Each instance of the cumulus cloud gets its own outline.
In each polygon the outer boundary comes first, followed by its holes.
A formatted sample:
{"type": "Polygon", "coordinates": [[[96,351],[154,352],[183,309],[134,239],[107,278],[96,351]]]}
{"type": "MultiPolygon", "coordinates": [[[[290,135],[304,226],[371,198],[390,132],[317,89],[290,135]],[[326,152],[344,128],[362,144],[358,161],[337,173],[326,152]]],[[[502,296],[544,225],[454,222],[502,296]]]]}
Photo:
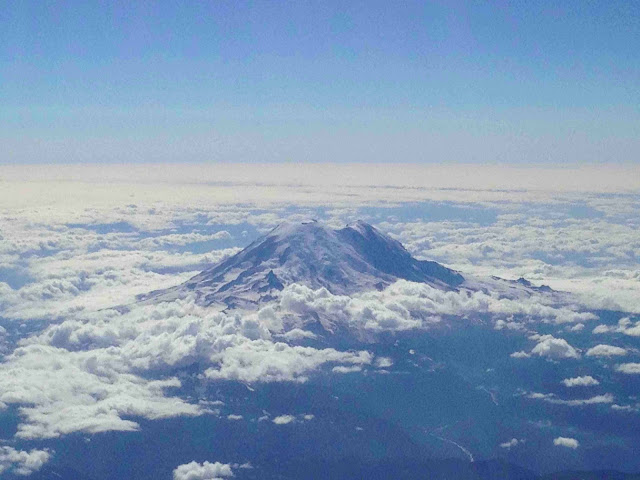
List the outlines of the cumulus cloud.
{"type": "Polygon", "coordinates": [[[618,321],[617,325],[610,326],[602,324],[595,327],[592,332],[595,334],[614,333],[621,333],[630,336],[636,337],[640,336],[640,321],[633,322],[629,317],[624,317],[618,321]]]}
{"type": "Polygon", "coordinates": [[[51,457],[51,452],[48,450],[41,450],[33,449],[29,451],[21,451],[8,446],[0,446],[0,475],[4,473],[12,473],[23,476],[29,475],[41,469],[43,465],[47,463],[51,457]]]}
{"type": "Polygon", "coordinates": [[[92,311],[133,302],[137,295],[156,289],[166,288],[186,280],[204,267],[236,251],[236,248],[198,255],[186,253],[104,250],[96,252],[63,252],[32,261],[29,271],[32,281],[16,289],[4,286],[0,308],[0,312],[6,318],[24,319],[63,318],[83,310],[92,311]]]}
{"type": "Polygon", "coordinates": [[[226,478],[233,477],[234,475],[230,464],[224,464],[219,462],[211,463],[207,461],[200,463],[193,461],[192,462],[178,466],[173,472],[173,480],[219,480],[226,478]]]}
{"type": "Polygon", "coordinates": [[[393,366],[393,359],[389,357],[377,357],[374,363],[374,365],[378,368],[388,368],[392,366],[393,366]]]}
{"type": "Polygon", "coordinates": [[[595,386],[601,383],[596,379],[591,376],[587,375],[588,376],[580,376],[571,378],[567,378],[561,381],[565,386],[570,388],[572,387],[591,386],[595,386]]]}
{"type": "Polygon", "coordinates": [[[5,358],[0,374],[0,403],[21,405],[19,412],[22,419],[17,435],[23,438],[50,438],[77,431],[92,433],[111,430],[134,430],[138,428],[135,416],[153,419],[182,415],[198,415],[210,412],[206,404],[189,402],[170,394],[180,387],[179,380],[163,373],[198,362],[205,367],[204,377],[210,381],[227,380],[248,382],[307,381],[311,373],[326,364],[336,368],[335,373],[347,370],[354,371],[373,363],[375,357],[366,351],[343,351],[290,345],[275,339],[313,338],[305,330],[295,327],[291,336],[283,335],[280,315],[266,309],[253,313],[232,312],[224,313],[198,306],[192,297],[171,302],[131,305],[127,308],[78,313],[67,320],[49,326],[35,335],[22,341],[22,345],[5,358]],[[154,381],[146,379],[149,370],[161,378],[154,381]]]}
{"type": "MultiPolygon", "coordinates": [[[[179,415],[198,415],[208,412],[200,403],[192,404],[166,393],[181,386],[175,378],[167,377],[152,382],[143,379],[149,370],[159,373],[198,362],[206,367],[204,377],[212,381],[225,380],[249,382],[307,381],[311,373],[328,363],[334,373],[356,372],[371,363],[382,369],[393,364],[389,358],[376,359],[368,351],[342,351],[290,345],[286,343],[316,337],[295,322],[284,328],[283,317],[291,314],[319,318],[328,329],[339,324],[355,331],[375,333],[428,327],[439,323],[445,315],[465,316],[480,312],[503,316],[508,326],[513,315],[534,315],[561,323],[567,318],[582,318],[585,314],[563,307],[550,306],[539,302],[552,300],[525,295],[517,301],[479,291],[464,290],[445,292],[425,284],[399,281],[383,291],[366,292],[352,297],[333,295],[325,289],[314,290],[296,283],[286,287],[277,303],[253,313],[230,312],[224,313],[198,306],[191,297],[154,305],[145,304],[91,313],[82,310],[60,323],[51,325],[35,336],[23,341],[23,345],[7,358],[4,371],[0,373],[0,386],[5,386],[0,402],[23,405],[18,435],[26,438],[53,437],[76,431],[135,430],[139,425],[130,417],[160,418],[179,415]],[[39,360],[45,354],[64,367],[50,373],[42,371],[39,360]],[[47,394],[55,381],[57,395],[47,394]]],[[[555,358],[576,358],[580,355],[564,339],[541,338],[531,354],[555,358]]]]}
{"type": "Polygon", "coordinates": [[[640,245],[637,234],[637,222],[632,219],[635,201],[629,198],[624,206],[617,206],[607,200],[593,196],[589,201],[605,216],[573,218],[565,210],[552,208],[545,211],[534,203],[527,209],[515,207],[501,211],[492,223],[445,219],[433,221],[416,220],[409,222],[389,221],[383,226],[396,234],[412,253],[442,262],[460,270],[479,275],[492,274],[512,278],[525,277],[535,283],[544,283],[555,289],[577,293],[580,297],[580,302],[592,308],[601,308],[636,312],[640,311],[640,292],[638,263],[634,254],[640,245]]]}
{"type": "Polygon", "coordinates": [[[288,285],[281,293],[278,306],[281,311],[303,316],[319,317],[329,329],[332,324],[344,325],[357,332],[376,333],[387,331],[400,331],[421,328],[428,328],[441,322],[441,316],[467,316],[480,313],[492,314],[496,318],[495,329],[525,330],[522,323],[501,319],[501,315],[508,320],[517,314],[532,319],[550,321],[557,323],[584,321],[596,318],[593,313],[576,311],[566,305],[556,305],[559,299],[514,288],[505,288],[503,283],[494,280],[488,283],[469,282],[472,288],[455,291],[446,291],[424,284],[400,280],[381,291],[372,291],[350,296],[334,295],[324,288],[314,290],[303,285],[296,284],[288,285]]]}
{"type": "Polygon", "coordinates": [[[52,438],[76,431],[94,433],[112,430],[129,431],[139,429],[136,422],[122,417],[138,416],[151,419],[165,418],[181,415],[198,415],[203,413],[200,407],[188,403],[178,398],[164,396],[165,389],[179,387],[180,383],[175,377],[162,380],[147,380],[130,373],[121,365],[122,359],[113,352],[74,352],[43,345],[29,345],[18,349],[10,356],[0,371],[0,402],[24,405],[18,410],[24,422],[18,426],[16,436],[27,439],[42,438],[52,438]]]}
{"type": "Polygon", "coordinates": [[[525,331],[526,329],[525,325],[519,322],[510,321],[506,321],[501,319],[497,319],[493,327],[497,330],[504,330],[525,331]]]}
{"type": "Polygon", "coordinates": [[[625,363],[616,366],[616,371],[627,374],[640,374],[640,363],[625,363]]]}
{"type": "Polygon", "coordinates": [[[184,415],[199,415],[212,412],[204,403],[192,403],[171,394],[181,387],[180,381],[165,373],[197,362],[205,366],[204,377],[211,381],[228,380],[248,382],[307,381],[311,373],[326,364],[336,367],[356,368],[374,363],[374,356],[366,351],[344,351],[297,346],[275,341],[269,327],[261,322],[259,314],[223,313],[197,306],[191,297],[173,302],[135,306],[122,310],[107,310],[86,315],[47,327],[40,333],[23,341],[21,346],[7,356],[0,372],[0,403],[21,405],[19,412],[22,419],[17,435],[23,438],[51,438],[77,431],[92,433],[113,430],[125,431],[139,428],[135,416],[152,419],[184,415]],[[146,379],[149,370],[159,379],[153,380],[146,379]]]}
{"type": "Polygon", "coordinates": [[[295,421],[297,419],[292,415],[286,414],[284,415],[276,416],[276,417],[272,419],[272,422],[277,425],[283,425],[291,423],[295,421]]]}
{"type": "Polygon", "coordinates": [[[510,449],[524,443],[524,440],[519,439],[515,438],[513,438],[501,444],[500,443],[500,447],[506,449],[510,449]]]}
{"type": "Polygon", "coordinates": [[[302,383],[308,381],[308,373],[327,363],[340,363],[358,367],[372,363],[373,357],[368,351],[350,352],[343,352],[330,348],[320,350],[311,347],[291,346],[286,343],[257,340],[238,344],[225,349],[223,353],[213,355],[211,359],[218,366],[207,369],[205,373],[206,377],[210,379],[238,380],[246,382],[262,382],[289,381],[302,383]]]}
{"type": "Polygon", "coordinates": [[[555,446],[559,446],[568,448],[573,449],[577,449],[579,446],[579,441],[573,438],[563,437],[558,437],[553,440],[553,443],[555,446]]]}
{"type": "Polygon", "coordinates": [[[627,354],[627,350],[620,347],[603,344],[599,344],[587,350],[586,354],[587,356],[604,357],[619,356],[623,356],[627,354]]]}
{"type": "Polygon", "coordinates": [[[532,354],[552,359],[560,359],[569,358],[576,359],[580,358],[579,352],[564,339],[560,338],[556,338],[550,335],[546,335],[537,337],[538,344],[531,350],[532,354]]]}

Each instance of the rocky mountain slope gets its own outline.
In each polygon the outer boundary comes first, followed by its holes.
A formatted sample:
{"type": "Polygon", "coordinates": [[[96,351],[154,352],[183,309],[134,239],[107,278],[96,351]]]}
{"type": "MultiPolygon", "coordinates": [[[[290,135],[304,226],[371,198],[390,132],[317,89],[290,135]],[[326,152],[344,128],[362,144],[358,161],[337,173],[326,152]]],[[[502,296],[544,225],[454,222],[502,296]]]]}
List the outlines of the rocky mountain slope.
{"type": "Polygon", "coordinates": [[[205,305],[218,305],[230,308],[252,308],[274,299],[285,286],[295,283],[302,284],[315,289],[323,287],[333,294],[344,295],[375,289],[381,290],[399,279],[425,283],[443,290],[453,290],[465,281],[461,274],[435,262],[417,260],[398,242],[365,222],[360,221],[337,230],[317,221],[282,224],[235,255],[204,271],[179,286],[147,295],[142,300],[168,301],[195,293],[198,303],[205,305]]]}

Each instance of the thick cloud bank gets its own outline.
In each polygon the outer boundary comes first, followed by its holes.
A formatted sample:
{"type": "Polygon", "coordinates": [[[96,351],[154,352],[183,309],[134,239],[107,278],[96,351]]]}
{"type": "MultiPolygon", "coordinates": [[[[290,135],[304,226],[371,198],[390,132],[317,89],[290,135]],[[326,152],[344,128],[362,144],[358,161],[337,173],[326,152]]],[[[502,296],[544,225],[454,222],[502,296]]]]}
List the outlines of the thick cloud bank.
{"type": "MultiPolygon", "coordinates": [[[[280,310],[304,316],[317,316],[335,324],[347,326],[352,329],[365,332],[399,331],[417,328],[425,328],[440,322],[443,316],[469,317],[480,314],[491,314],[498,329],[516,326],[522,328],[521,324],[504,321],[516,315],[523,316],[525,320],[548,321],[558,324],[591,320],[598,318],[590,312],[580,312],[567,305],[557,305],[557,298],[542,294],[521,294],[514,298],[510,298],[498,292],[486,293],[480,290],[464,289],[457,291],[444,291],[425,284],[399,280],[382,291],[373,291],[351,296],[334,295],[323,288],[314,290],[302,285],[295,284],[287,286],[282,292],[279,301],[280,310]]],[[[555,353],[561,342],[549,341],[548,346],[555,353]]],[[[568,350],[568,355],[578,354],[573,350],[568,350]]]]}
{"type": "MultiPolygon", "coordinates": [[[[488,313],[494,320],[519,315],[526,321],[549,319],[554,323],[571,315],[585,316],[562,306],[552,306],[544,296],[527,296],[518,301],[479,291],[443,291],[424,284],[400,281],[381,291],[367,292],[350,297],[333,295],[325,289],[315,290],[296,284],[286,287],[275,303],[256,312],[220,312],[199,306],[190,298],[165,303],[131,305],[124,309],[109,309],[91,313],[80,312],[59,323],[50,325],[36,335],[26,339],[7,357],[0,373],[0,402],[19,405],[21,419],[16,436],[24,439],[51,438],[77,431],[92,433],[114,430],[127,431],[139,429],[136,417],[155,419],[186,415],[193,416],[213,413],[201,405],[175,395],[182,383],[167,372],[196,363],[205,366],[204,377],[207,381],[277,382],[306,382],[311,374],[327,365],[334,374],[358,372],[367,367],[383,368],[394,364],[389,358],[376,359],[367,351],[342,351],[331,348],[317,348],[294,344],[316,337],[304,328],[309,319],[318,319],[328,329],[345,328],[358,336],[420,328],[431,328],[443,322],[443,318],[465,318],[488,313]]],[[[580,358],[578,351],[562,339],[542,335],[530,354],[553,358],[580,358]]]]}
{"type": "Polygon", "coordinates": [[[115,310],[103,311],[48,327],[38,336],[24,340],[22,345],[6,358],[0,374],[0,403],[21,405],[19,412],[23,421],[18,428],[17,437],[28,439],[56,437],[76,431],[92,433],[112,430],[129,431],[138,429],[135,417],[155,419],[186,415],[191,416],[211,413],[201,405],[188,402],[170,393],[181,386],[179,379],[162,373],[198,362],[209,366],[204,375],[211,380],[238,380],[247,382],[306,381],[310,373],[325,364],[351,366],[370,365],[374,357],[367,351],[352,352],[297,346],[275,341],[269,328],[259,321],[259,314],[227,314],[203,309],[190,300],[170,303],[139,306],[123,312],[115,310]]]}
{"type": "MultiPolygon", "coordinates": [[[[426,284],[398,281],[384,290],[365,292],[351,296],[334,295],[323,288],[315,290],[296,284],[287,286],[273,304],[252,312],[235,311],[221,312],[199,306],[190,298],[155,304],[137,304],[89,313],[82,309],[65,320],[50,325],[35,335],[22,340],[18,348],[6,356],[0,375],[0,402],[18,405],[22,420],[16,435],[23,439],[51,438],[78,431],[94,433],[112,430],[131,431],[139,428],[136,417],[154,419],[217,413],[192,400],[187,401],[178,395],[182,382],[169,372],[197,363],[204,367],[202,379],[206,381],[279,382],[306,382],[313,373],[323,369],[332,374],[358,373],[367,368],[391,367],[394,361],[383,357],[376,359],[369,351],[343,351],[295,344],[315,339],[316,335],[305,328],[320,321],[329,336],[336,329],[346,330],[357,336],[370,338],[382,332],[398,332],[411,329],[429,329],[444,325],[455,328],[460,319],[473,320],[484,314],[498,328],[526,333],[528,326],[543,321],[556,325],[589,320],[593,314],[576,310],[572,306],[559,304],[554,296],[516,289],[509,299],[499,291],[490,293],[480,290],[443,291],[426,284]]],[[[562,338],[534,334],[531,339],[537,342],[529,354],[552,359],[580,359],[580,352],[562,338]]]]}

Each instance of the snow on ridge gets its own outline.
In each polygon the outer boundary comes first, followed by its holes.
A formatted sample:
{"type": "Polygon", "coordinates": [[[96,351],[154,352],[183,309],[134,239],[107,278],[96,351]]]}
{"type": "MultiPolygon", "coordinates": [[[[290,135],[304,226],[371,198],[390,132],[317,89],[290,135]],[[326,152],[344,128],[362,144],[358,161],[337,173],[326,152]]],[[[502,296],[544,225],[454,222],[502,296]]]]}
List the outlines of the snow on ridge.
{"type": "Polygon", "coordinates": [[[206,270],[176,288],[154,293],[147,297],[160,301],[171,300],[194,292],[200,304],[225,308],[253,309],[274,299],[285,286],[297,283],[316,289],[325,288],[333,294],[345,295],[372,290],[380,290],[400,279],[426,283],[444,290],[453,289],[464,280],[460,274],[437,263],[417,260],[398,242],[363,221],[359,221],[342,229],[335,230],[323,223],[314,220],[300,223],[282,223],[237,254],[206,270]]]}

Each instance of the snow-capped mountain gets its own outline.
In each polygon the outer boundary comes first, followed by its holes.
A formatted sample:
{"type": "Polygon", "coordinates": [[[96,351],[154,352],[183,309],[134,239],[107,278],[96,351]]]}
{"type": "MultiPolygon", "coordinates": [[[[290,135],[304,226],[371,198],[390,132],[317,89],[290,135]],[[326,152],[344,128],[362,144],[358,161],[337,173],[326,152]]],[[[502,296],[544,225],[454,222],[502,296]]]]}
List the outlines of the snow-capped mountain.
{"type": "Polygon", "coordinates": [[[198,303],[205,305],[223,305],[227,307],[251,308],[273,299],[285,286],[295,283],[302,284],[314,289],[323,287],[333,294],[346,295],[373,289],[381,290],[399,279],[425,283],[443,290],[454,289],[464,281],[462,275],[435,262],[417,260],[397,241],[382,233],[367,223],[360,221],[337,230],[317,221],[299,223],[283,223],[235,255],[204,271],[179,286],[147,295],[144,300],[167,301],[195,293],[198,303]]]}

